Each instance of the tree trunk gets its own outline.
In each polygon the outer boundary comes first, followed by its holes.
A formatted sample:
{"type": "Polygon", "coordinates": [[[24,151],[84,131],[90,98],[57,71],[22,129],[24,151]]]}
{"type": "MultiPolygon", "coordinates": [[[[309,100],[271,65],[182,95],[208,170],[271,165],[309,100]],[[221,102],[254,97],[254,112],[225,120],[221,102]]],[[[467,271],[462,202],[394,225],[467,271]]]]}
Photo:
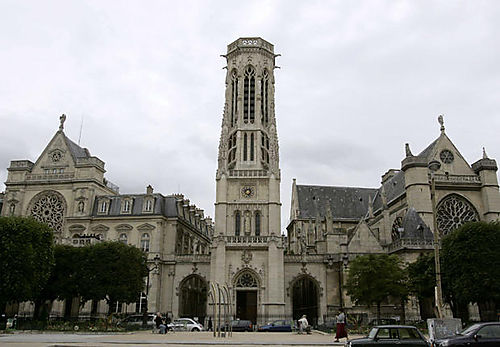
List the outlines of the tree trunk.
{"type": "Polygon", "coordinates": [[[377,324],[380,324],[381,314],[381,303],[379,302],[377,302],[377,324]]]}
{"type": "Polygon", "coordinates": [[[478,303],[480,317],[481,321],[485,322],[488,321],[496,321],[497,319],[496,309],[496,305],[494,301],[492,300],[482,302],[478,303]]]}
{"type": "Polygon", "coordinates": [[[401,299],[401,321],[400,319],[401,324],[405,324],[406,317],[404,316],[406,316],[405,305],[405,300],[403,299],[401,299]]]}

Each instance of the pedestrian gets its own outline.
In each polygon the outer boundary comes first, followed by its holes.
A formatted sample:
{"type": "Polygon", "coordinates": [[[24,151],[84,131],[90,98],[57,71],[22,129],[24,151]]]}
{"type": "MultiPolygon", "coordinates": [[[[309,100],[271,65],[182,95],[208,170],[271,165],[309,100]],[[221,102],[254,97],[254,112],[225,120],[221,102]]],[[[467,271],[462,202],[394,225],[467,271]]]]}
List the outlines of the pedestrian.
{"type": "Polygon", "coordinates": [[[335,342],[339,342],[339,339],[345,337],[347,340],[348,334],[347,336],[346,323],[346,316],[343,311],[344,310],[340,310],[339,313],[336,318],[336,331],[335,342]]]}
{"type": "Polygon", "coordinates": [[[298,321],[299,325],[299,334],[303,334],[303,333],[305,330],[307,334],[311,334],[310,329],[306,316],[307,315],[303,315],[298,321]]]}
{"type": "Polygon", "coordinates": [[[167,330],[166,320],[163,316],[161,322],[161,323],[159,327],[160,331],[158,332],[161,334],[166,334],[167,332],[166,328],[167,330]]]}
{"type": "Polygon", "coordinates": [[[208,322],[207,327],[207,331],[213,331],[212,324],[212,320],[210,316],[208,322]]]}
{"type": "Polygon", "coordinates": [[[160,326],[162,323],[162,316],[160,312],[157,312],[157,313],[154,319],[155,324],[156,328],[156,331],[154,332],[159,332],[160,330],[160,326]]]}

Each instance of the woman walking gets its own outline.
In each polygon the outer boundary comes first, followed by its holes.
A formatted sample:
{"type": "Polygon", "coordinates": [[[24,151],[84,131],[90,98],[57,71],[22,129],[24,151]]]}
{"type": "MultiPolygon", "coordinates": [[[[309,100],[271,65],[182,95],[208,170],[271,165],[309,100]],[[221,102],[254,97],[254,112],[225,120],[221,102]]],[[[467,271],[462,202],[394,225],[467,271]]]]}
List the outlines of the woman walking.
{"type": "Polygon", "coordinates": [[[335,342],[339,342],[339,339],[345,337],[347,340],[348,334],[347,336],[346,323],[346,317],[343,311],[341,310],[337,316],[336,319],[336,331],[335,342]]]}

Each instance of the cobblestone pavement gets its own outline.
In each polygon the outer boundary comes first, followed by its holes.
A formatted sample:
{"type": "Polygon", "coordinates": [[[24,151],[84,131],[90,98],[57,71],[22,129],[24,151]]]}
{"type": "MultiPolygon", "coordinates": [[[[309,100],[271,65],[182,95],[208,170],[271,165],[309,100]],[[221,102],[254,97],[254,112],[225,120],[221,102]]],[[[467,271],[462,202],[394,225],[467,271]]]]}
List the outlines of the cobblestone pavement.
{"type": "Polygon", "coordinates": [[[232,337],[224,338],[214,338],[211,332],[177,332],[164,335],[153,334],[149,331],[117,334],[58,333],[20,332],[20,333],[0,335],[0,347],[61,347],[65,346],[72,347],[80,346],[87,347],[104,346],[108,347],[143,346],[209,346],[213,347],[220,346],[334,346],[343,346],[345,339],[335,344],[333,335],[315,332],[310,335],[300,335],[296,333],[263,333],[255,332],[251,333],[235,332],[232,337]]]}

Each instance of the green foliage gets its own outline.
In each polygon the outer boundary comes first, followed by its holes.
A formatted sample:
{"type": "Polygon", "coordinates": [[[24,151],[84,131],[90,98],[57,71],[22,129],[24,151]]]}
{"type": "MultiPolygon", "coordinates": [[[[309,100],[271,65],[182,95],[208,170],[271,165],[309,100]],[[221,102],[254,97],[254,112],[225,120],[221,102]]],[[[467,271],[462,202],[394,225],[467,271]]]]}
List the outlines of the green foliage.
{"type": "Polygon", "coordinates": [[[406,298],[407,294],[406,283],[406,274],[402,267],[400,259],[396,255],[378,254],[380,255],[370,254],[372,255],[361,256],[354,259],[350,264],[348,277],[346,287],[348,296],[349,294],[352,300],[358,304],[365,304],[369,306],[373,304],[377,304],[377,314],[380,315],[380,304],[390,296],[402,299],[406,298]]]}
{"type": "Polygon", "coordinates": [[[465,302],[472,302],[480,304],[488,302],[500,303],[500,223],[473,222],[464,225],[455,231],[445,236],[442,240],[442,271],[450,290],[458,301],[465,302]]]}
{"type": "Polygon", "coordinates": [[[54,261],[53,246],[53,238],[51,229],[45,224],[38,222],[32,218],[16,217],[0,217],[0,305],[4,304],[11,301],[23,301],[32,300],[37,297],[47,281],[54,261]]]}
{"type": "Polygon", "coordinates": [[[90,300],[98,300],[105,299],[109,303],[117,301],[128,303],[135,302],[139,294],[144,288],[144,279],[148,274],[145,255],[142,251],[133,246],[126,245],[120,242],[102,242],[89,247],[86,259],[82,265],[83,277],[80,295],[83,301],[90,300]]]}
{"type": "Polygon", "coordinates": [[[434,296],[434,288],[436,284],[435,265],[433,252],[428,254],[420,255],[416,262],[409,264],[407,268],[408,274],[408,288],[410,293],[414,295],[420,300],[434,296]]]}

